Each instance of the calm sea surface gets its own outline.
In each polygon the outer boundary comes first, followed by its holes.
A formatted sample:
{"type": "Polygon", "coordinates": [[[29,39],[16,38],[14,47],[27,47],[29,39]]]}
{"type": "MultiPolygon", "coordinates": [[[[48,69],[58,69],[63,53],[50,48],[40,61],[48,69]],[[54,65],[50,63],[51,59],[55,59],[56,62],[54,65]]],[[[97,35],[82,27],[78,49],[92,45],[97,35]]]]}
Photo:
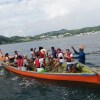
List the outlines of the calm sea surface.
{"type": "MultiPolygon", "coordinates": [[[[94,84],[89,84],[70,82],[63,82],[51,81],[39,79],[34,79],[16,75],[5,70],[4,75],[0,76],[0,100],[100,100],[100,84],[99,86],[94,84]]],[[[30,50],[31,46],[32,48],[36,47],[37,48],[36,50],[38,51],[38,47],[41,46],[42,46],[48,50],[49,50],[51,46],[55,46],[55,48],[59,48],[60,47],[63,51],[64,53],[67,48],[68,48],[73,52],[71,48],[71,46],[73,46],[78,50],[80,44],[81,46],[81,44],[85,46],[85,52],[87,53],[86,58],[86,64],[91,67],[99,67],[100,65],[100,33],[98,33],[98,34],[82,36],[78,37],[77,36],[65,38],[52,39],[46,40],[36,41],[24,43],[11,44],[5,45],[0,45],[0,49],[3,51],[3,55],[4,54],[8,52],[11,55],[13,55],[15,50],[16,50],[20,53],[18,54],[28,55],[29,58],[30,56],[30,50]]]]}

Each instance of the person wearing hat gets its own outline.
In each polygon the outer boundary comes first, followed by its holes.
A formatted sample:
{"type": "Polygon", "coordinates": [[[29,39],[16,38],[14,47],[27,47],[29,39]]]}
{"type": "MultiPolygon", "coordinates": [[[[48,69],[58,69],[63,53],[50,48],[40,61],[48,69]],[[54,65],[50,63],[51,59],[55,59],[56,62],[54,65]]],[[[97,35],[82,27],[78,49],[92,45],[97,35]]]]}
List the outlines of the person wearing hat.
{"type": "Polygon", "coordinates": [[[79,55],[77,57],[73,57],[79,60],[77,61],[81,63],[84,64],[85,64],[85,55],[84,50],[84,46],[80,46],[79,48],[79,52],[75,50],[76,49],[72,46],[73,51],[74,49],[75,54],[79,55]]]}

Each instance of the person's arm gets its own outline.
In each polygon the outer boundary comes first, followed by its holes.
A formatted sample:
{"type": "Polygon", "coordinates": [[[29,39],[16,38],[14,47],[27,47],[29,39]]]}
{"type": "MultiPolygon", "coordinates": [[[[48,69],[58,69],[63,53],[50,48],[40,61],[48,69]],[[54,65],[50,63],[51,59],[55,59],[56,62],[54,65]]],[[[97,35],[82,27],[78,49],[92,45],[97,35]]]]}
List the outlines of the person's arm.
{"type": "Polygon", "coordinates": [[[33,51],[34,53],[35,55],[36,53],[36,49],[35,47],[33,51]]]}
{"type": "Polygon", "coordinates": [[[74,50],[75,54],[79,54],[79,52],[75,50],[76,49],[72,46],[71,48],[74,50]]]}
{"type": "Polygon", "coordinates": [[[79,56],[75,56],[77,57],[72,57],[75,59],[79,59],[79,56]]]}

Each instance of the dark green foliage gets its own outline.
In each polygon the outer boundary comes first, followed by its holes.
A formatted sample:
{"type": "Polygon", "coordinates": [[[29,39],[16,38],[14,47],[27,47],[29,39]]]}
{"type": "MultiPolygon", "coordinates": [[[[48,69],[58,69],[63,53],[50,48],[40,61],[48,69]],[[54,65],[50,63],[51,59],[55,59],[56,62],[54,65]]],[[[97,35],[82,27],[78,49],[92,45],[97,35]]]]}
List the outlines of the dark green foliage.
{"type": "Polygon", "coordinates": [[[72,33],[70,34],[74,35],[82,33],[91,32],[96,31],[100,31],[100,26],[95,26],[97,27],[88,27],[80,29],[70,30],[62,29],[58,31],[54,31],[45,33],[38,35],[39,37],[43,35],[53,36],[57,36],[62,34],[62,35],[66,33],[72,33]]]}
{"type": "Polygon", "coordinates": [[[11,42],[12,41],[8,38],[4,36],[1,36],[0,34],[0,46],[2,44],[6,44],[11,42]]]}

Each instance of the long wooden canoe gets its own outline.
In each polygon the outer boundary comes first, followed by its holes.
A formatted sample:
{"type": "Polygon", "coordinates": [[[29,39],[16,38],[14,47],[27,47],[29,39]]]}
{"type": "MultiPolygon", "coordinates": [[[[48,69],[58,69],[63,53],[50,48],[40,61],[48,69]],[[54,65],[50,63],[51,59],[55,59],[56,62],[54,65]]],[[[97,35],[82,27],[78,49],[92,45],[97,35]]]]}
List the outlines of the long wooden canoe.
{"type": "Polygon", "coordinates": [[[47,72],[43,72],[29,71],[28,70],[24,71],[18,69],[18,68],[11,66],[6,65],[5,68],[10,71],[17,74],[29,77],[46,79],[52,80],[67,81],[83,82],[92,83],[100,84],[100,76],[98,75],[90,69],[89,68],[85,66],[82,68],[83,72],[81,73],[76,72],[78,73],[59,73],[47,72]]]}

